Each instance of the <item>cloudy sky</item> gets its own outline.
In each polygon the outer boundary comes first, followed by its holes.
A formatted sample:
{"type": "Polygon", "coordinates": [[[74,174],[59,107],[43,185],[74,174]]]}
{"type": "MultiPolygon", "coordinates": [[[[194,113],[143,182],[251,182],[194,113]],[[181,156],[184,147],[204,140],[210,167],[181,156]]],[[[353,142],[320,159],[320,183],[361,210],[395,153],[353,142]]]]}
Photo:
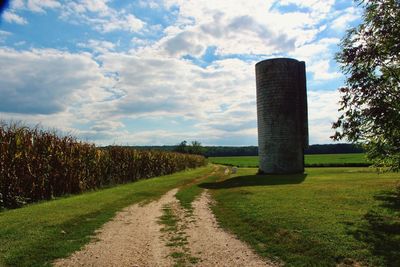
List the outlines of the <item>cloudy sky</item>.
{"type": "Polygon", "coordinates": [[[334,55],[346,29],[359,23],[360,11],[351,0],[170,0],[13,0],[2,14],[0,24],[0,120],[22,121],[26,124],[40,124],[44,127],[56,128],[97,144],[145,145],[176,144],[183,140],[197,140],[206,145],[257,145],[254,65],[258,61],[274,57],[290,57],[306,61],[308,93],[310,144],[330,143],[331,123],[336,118],[339,98],[337,88],[343,84],[344,78],[334,60],[334,55]]]}

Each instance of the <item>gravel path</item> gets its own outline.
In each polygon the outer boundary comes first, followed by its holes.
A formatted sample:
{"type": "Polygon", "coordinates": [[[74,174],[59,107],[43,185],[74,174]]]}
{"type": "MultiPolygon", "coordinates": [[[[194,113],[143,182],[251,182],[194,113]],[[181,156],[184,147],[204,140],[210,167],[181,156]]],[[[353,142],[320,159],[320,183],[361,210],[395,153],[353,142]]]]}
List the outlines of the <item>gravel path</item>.
{"type": "Polygon", "coordinates": [[[238,266],[254,267],[263,266],[276,266],[271,262],[267,262],[254,253],[248,246],[239,240],[233,235],[226,232],[219,227],[214,215],[211,211],[210,206],[211,199],[209,193],[205,190],[199,198],[193,202],[195,220],[189,226],[187,231],[190,248],[194,256],[202,258],[200,263],[199,261],[199,266],[225,266],[229,267],[238,266]]]}
{"type": "Polygon", "coordinates": [[[115,218],[107,223],[99,230],[94,239],[95,241],[88,244],[81,250],[73,254],[69,258],[59,260],[55,262],[54,266],[83,266],[104,267],[109,266],[122,267],[127,266],[132,267],[137,266],[174,266],[174,261],[169,256],[169,248],[165,246],[161,239],[161,231],[162,225],[158,224],[158,219],[162,214],[162,206],[176,200],[175,196],[177,189],[170,191],[157,201],[144,205],[135,204],[118,213],[115,218]]]}
{"type": "MultiPolygon", "coordinates": [[[[175,196],[177,189],[170,191],[157,201],[144,205],[135,204],[118,213],[113,220],[105,224],[96,234],[94,241],[85,246],[82,250],[76,252],[66,259],[58,259],[53,266],[127,266],[131,267],[158,266],[174,266],[174,259],[171,255],[175,248],[166,245],[165,233],[160,232],[163,226],[159,223],[159,219],[162,214],[162,208],[166,205],[171,205],[179,208],[178,213],[184,213],[175,196]]],[[[197,263],[187,265],[196,266],[274,266],[274,264],[267,262],[259,257],[247,246],[230,234],[218,227],[216,220],[210,209],[210,196],[205,190],[200,197],[193,204],[194,209],[192,217],[181,221],[184,225],[184,230],[188,242],[185,249],[189,255],[198,259],[197,263]]]]}

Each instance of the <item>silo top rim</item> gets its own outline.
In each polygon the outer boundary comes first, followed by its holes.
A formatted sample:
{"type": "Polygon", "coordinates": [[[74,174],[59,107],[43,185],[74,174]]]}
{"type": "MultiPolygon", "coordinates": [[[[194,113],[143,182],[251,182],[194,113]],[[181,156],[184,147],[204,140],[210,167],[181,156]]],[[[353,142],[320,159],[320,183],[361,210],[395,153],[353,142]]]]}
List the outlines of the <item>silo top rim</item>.
{"type": "Polygon", "coordinates": [[[256,62],[256,66],[260,64],[267,63],[267,62],[271,63],[275,61],[275,62],[277,61],[286,62],[284,61],[288,62],[286,61],[303,62],[292,58],[270,58],[272,59],[268,59],[260,61],[257,64],[256,62]]]}

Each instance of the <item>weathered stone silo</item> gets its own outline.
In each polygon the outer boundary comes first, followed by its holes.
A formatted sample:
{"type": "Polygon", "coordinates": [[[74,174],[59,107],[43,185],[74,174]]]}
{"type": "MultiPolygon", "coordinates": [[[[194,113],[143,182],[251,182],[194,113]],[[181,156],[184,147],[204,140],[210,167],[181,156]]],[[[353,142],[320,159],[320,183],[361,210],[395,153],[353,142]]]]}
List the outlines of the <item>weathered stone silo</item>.
{"type": "Polygon", "coordinates": [[[256,64],[257,109],[258,125],[258,134],[259,168],[261,173],[271,174],[300,173],[304,171],[304,150],[308,145],[308,124],[306,83],[305,62],[301,62],[294,59],[284,58],[278,58],[261,61],[256,64]]]}

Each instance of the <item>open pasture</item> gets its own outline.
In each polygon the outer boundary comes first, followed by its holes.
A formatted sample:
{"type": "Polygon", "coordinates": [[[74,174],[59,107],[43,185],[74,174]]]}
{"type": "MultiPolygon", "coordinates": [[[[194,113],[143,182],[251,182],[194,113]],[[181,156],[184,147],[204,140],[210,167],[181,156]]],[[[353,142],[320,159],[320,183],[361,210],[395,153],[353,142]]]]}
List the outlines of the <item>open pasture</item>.
{"type": "Polygon", "coordinates": [[[373,168],[308,168],[304,174],[290,175],[256,175],[257,168],[239,168],[237,173],[216,182],[202,183],[200,187],[210,189],[215,202],[212,208],[221,226],[236,234],[240,239],[247,242],[261,255],[267,258],[283,261],[286,266],[400,266],[400,239],[399,224],[400,208],[398,200],[400,196],[399,180],[400,176],[398,173],[377,174],[373,168]]]}
{"type": "MultiPolygon", "coordinates": [[[[366,166],[370,165],[366,159],[365,154],[361,153],[356,153],[352,154],[321,154],[305,155],[305,167],[331,167],[360,166],[366,166]]],[[[258,156],[234,156],[232,157],[208,157],[209,161],[216,164],[220,164],[224,165],[242,167],[258,167],[258,156]]]]}

